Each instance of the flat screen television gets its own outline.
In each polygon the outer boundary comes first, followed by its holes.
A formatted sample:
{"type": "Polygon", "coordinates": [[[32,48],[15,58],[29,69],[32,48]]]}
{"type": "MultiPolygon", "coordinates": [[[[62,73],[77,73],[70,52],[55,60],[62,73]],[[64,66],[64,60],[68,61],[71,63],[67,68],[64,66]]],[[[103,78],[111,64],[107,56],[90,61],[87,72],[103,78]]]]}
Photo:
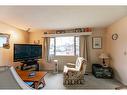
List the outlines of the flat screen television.
{"type": "Polygon", "coordinates": [[[33,60],[42,58],[42,45],[28,44],[14,44],[14,62],[18,61],[22,61],[33,60]]]}

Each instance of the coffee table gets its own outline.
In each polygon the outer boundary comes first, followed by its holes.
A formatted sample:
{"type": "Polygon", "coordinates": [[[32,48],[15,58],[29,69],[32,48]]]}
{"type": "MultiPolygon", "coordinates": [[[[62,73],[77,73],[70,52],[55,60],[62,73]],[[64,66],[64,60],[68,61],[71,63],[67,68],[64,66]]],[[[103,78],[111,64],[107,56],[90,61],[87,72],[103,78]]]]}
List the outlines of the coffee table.
{"type": "Polygon", "coordinates": [[[34,88],[37,89],[39,88],[37,87],[41,84],[39,83],[42,83],[44,88],[45,84],[44,76],[48,73],[47,72],[39,71],[35,71],[36,75],[35,73],[35,76],[31,77],[28,75],[32,72],[30,71],[28,71],[16,70],[19,75],[24,82],[33,82],[34,84],[34,88]]]}

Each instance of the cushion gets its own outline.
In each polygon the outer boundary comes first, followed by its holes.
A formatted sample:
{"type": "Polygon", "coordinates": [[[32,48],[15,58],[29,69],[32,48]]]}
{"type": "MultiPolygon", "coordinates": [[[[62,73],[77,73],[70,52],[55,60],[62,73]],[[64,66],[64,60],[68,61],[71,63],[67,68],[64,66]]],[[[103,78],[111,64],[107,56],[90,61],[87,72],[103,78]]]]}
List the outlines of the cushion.
{"type": "Polygon", "coordinates": [[[76,69],[79,70],[81,69],[82,61],[85,59],[82,57],[78,57],[76,61],[76,69]]]}
{"type": "Polygon", "coordinates": [[[17,82],[16,81],[11,73],[11,71],[9,69],[1,72],[0,73],[0,89],[21,89],[17,82]]]}

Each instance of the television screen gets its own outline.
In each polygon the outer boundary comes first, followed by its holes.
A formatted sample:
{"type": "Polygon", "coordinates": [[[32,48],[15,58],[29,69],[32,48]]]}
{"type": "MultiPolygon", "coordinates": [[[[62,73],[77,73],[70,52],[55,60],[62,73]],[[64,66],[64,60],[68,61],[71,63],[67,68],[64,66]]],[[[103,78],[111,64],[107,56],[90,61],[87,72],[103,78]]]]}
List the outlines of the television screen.
{"type": "Polygon", "coordinates": [[[22,61],[29,60],[38,59],[42,57],[42,45],[27,44],[14,44],[14,61],[22,61]]]}

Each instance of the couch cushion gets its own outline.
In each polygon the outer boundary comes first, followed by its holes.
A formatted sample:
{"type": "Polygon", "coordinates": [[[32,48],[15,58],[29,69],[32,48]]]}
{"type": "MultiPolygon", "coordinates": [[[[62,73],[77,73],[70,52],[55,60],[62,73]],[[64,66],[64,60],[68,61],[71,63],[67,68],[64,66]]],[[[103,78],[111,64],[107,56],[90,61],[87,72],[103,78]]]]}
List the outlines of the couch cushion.
{"type": "Polygon", "coordinates": [[[0,89],[22,89],[20,87],[14,78],[10,70],[8,68],[7,70],[0,72],[0,89]]]}

